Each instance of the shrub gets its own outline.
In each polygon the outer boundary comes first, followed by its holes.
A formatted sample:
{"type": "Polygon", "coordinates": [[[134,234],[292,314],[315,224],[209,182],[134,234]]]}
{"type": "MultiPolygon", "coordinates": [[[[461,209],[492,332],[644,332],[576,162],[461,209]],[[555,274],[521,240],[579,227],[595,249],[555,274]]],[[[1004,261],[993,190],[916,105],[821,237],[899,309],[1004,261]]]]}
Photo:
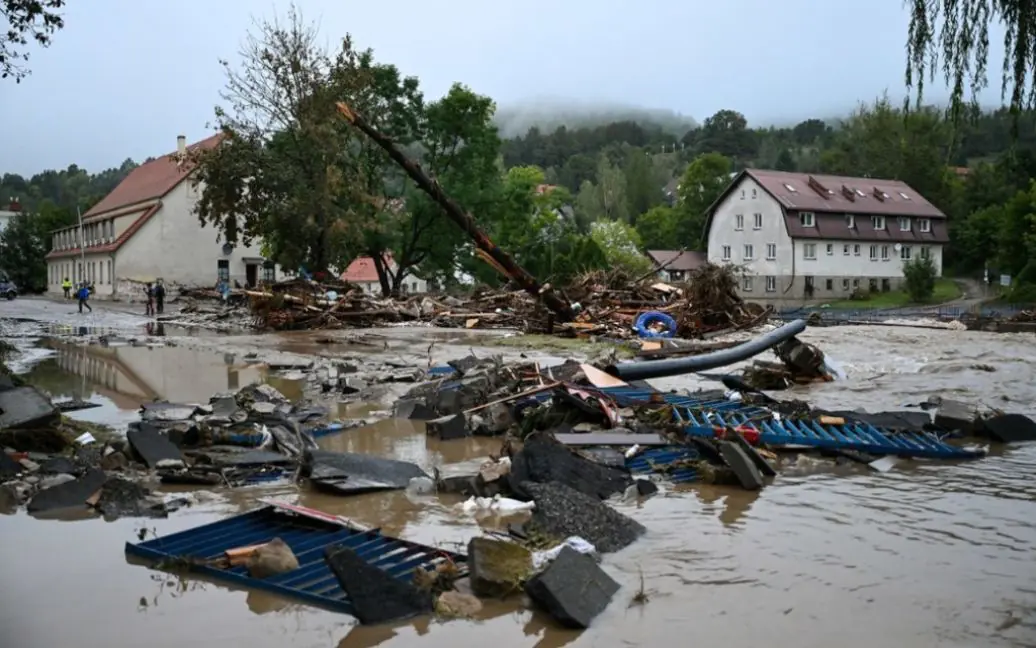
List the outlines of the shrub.
{"type": "Polygon", "coordinates": [[[904,264],[903,268],[906,290],[912,301],[917,302],[927,301],[934,293],[937,272],[933,260],[929,257],[918,257],[904,264]]]}

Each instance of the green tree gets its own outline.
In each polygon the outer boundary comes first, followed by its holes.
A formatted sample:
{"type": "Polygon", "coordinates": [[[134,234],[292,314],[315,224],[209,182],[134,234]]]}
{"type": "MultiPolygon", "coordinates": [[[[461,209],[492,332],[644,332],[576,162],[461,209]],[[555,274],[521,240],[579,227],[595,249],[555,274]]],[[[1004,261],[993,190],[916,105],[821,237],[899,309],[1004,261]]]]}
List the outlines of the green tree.
{"type": "Polygon", "coordinates": [[[47,289],[47,269],[45,257],[49,250],[50,236],[48,231],[43,229],[44,223],[34,216],[23,212],[11,220],[0,235],[0,274],[4,274],[24,292],[37,292],[47,289]]]}
{"type": "Polygon", "coordinates": [[[931,298],[934,293],[937,273],[934,261],[929,257],[919,257],[907,262],[903,265],[904,280],[907,292],[913,302],[921,303],[931,298]]]}
{"type": "Polygon", "coordinates": [[[636,221],[636,229],[646,249],[680,249],[684,246],[679,239],[679,232],[680,224],[678,211],[668,206],[656,206],[639,216],[636,221]]]}
{"type": "Polygon", "coordinates": [[[742,113],[724,108],[705,120],[698,134],[696,145],[697,150],[703,153],[717,153],[729,158],[741,158],[750,157],[758,151],[758,143],[754,134],[747,126],[747,121],[742,113]]]}
{"type": "Polygon", "coordinates": [[[645,273],[652,267],[652,263],[640,252],[641,242],[636,230],[626,223],[615,220],[600,220],[592,223],[590,237],[602,252],[609,268],[621,268],[632,273],[641,274],[645,273]]]}
{"type": "Polygon", "coordinates": [[[0,0],[0,14],[6,22],[8,28],[0,32],[0,78],[12,78],[18,83],[30,72],[23,64],[29,60],[29,53],[22,50],[32,41],[42,48],[50,45],[53,34],[65,25],[59,11],[65,4],[65,0],[0,0]]]}
{"type": "Polygon", "coordinates": [[[719,197],[730,182],[731,159],[717,153],[706,153],[696,157],[688,166],[680,180],[676,209],[679,217],[678,238],[681,243],[680,248],[701,249],[706,211],[719,197]]]}
{"type": "Polygon", "coordinates": [[[796,165],[795,160],[790,151],[786,148],[780,150],[774,166],[775,170],[793,172],[796,170],[796,165]]]}
{"type": "Polygon", "coordinates": [[[625,192],[627,203],[627,215],[632,218],[644,213],[657,204],[661,196],[661,184],[655,179],[655,175],[652,165],[651,155],[643,149],[636,148],[629,151],[625,167],[625,192]]]}
{"type": "Polygon", "coordinates": [[[990,48],[989,28],[995,21],[1003,25],[1005,58],[1001,78],[1002,96],[1010,96],[1009,106],[1014,114],[1036,103],[1036,77],[1032,76],[1036,47],[1036,6],[1026,0],[912,0],[907,46],[906,86],[917,90],[917,106],[921,105],[926,78],[930,81],[941,63],[947,85],[951,88],[951,108],[956,115],[961,116],[966,92],[970,91],[973,96],[988,85],[987,66],[990,48]]]}

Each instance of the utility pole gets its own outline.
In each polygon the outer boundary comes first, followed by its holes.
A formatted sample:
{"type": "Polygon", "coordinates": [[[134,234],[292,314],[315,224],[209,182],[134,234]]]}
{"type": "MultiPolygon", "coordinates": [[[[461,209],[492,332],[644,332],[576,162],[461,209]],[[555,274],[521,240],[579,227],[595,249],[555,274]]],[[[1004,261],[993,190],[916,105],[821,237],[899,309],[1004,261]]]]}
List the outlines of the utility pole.
{"type": "Polygon", "coordinates": [[[81,210],[77,204],[77,214],[79,225],[79,232],[80,256],[79,281],[84,282],[85,266],[85,233],[83,225],[83,220],[81,210]]]}

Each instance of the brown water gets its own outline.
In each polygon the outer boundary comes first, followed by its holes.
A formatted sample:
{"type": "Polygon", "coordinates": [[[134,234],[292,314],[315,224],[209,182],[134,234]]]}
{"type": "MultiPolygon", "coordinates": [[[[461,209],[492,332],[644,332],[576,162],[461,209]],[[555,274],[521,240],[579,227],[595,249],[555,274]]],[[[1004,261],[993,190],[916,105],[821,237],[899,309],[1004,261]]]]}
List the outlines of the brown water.
{"type": "MultiPolygon", "coordinates": [[[[642,541],[604,559],[604,568],[624,586],[609,609],[584,634],[562,631],[517,600],[487,606],[482,620],[441,623],[425,619],[391,628],[357,628],[349,617],[207,582],[180,579],[126,563],[122,547],[143,525],[164,534],[251,509],[257,496],[277,496],[383,528],[386,532],[427,543],[462,543],[494,520],[477,520],[458,511],[455,499],[409,496],[403,492],[342,498],[311,494],[291,486],[257,487],[213,495],[213,500],[160,521],[40,522],[23,515],[0,517],[2,539],[0,616],[5,648],[181,646],[317,647],[392,646],[601,646],[691,644],[822,646],[1036,646],[1036,446],[1015,446],[969,464],[918,462],[881,474],[805,461],[788,468],[762,493],[693,486],[621,508],[650,529],[642,541]],[[629,604],[642,579],[649,599],[645,605],[629,604]]],[[[803,389],[800,395],[828,405],[894,408],[938,392],[1028,412],[1033,400],[1032,371],[1036,358],[1032,336],[1002,336],[871,327],[812,330],[805,336],[837,358],[850,374],[848,382],[803,389]],[[971,369],[974,364],[990,364],[994,372],[971,369]]],[[[406,421],[387,421],[321,440],[327,448],[373,453],[414,461],[426,467],[477,461],[499,445],[481,440],[438,443],[406,421]]]]}

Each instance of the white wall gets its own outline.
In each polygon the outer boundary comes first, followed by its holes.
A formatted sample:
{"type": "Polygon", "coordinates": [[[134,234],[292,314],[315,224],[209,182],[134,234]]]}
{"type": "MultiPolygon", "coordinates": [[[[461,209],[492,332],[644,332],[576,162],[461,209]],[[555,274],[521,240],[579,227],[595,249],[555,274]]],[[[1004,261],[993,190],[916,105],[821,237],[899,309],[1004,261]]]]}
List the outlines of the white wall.
{"type": "MultiPolygon", "coordinates": [[[[875,243],[852,241],[800,240],[795,240],[796,269],[798,274],[828,277],[903,277],[902,269],[907,260],[901,258],[900,253],[894,250],[895,242],[875,243]],[[816,244],[816,260],[806,260],[804,246],[811,243],[816,244]],[[876,246],[877,261],[870,258],[870,249],[872,245],[876,246]],[[888,259],[882,259],[881,251],[884,246],[888,248],[888,259]],[[828,254],[827,245],[831,246],[832,254],[828,254]],[[848,246],[849,255],[845,255],[845,246],[848,246]],[[859,246],[859,255],[856,254],[856,246],[859,246]]],[[[901,246],[910,248],[911,259],[918,258],[922,248],[928,248],[929,253],[935,264],[939,277],[942,272],[942,245],[934,244],[925,245],[905,243],[901,246]]]]}
{"type": "MultiPolygon", "coordinates": [[[[408,276],[403,280],[406,287],[406,294],[419,294],[427,292],[427,281],[413,276],[408,276]]],[[[380,295],[382,291],[380,282],[375,281],[373,282],[353,282],[358,286],[367,294],[380,295]]]]}
{"type": "Polygon", "coordinates": [[[751,177],[745,176],[739,184],[715,210],[707,237],[707,254],[709,262],[718,264],[729,263],[744,265],[751,273],[761,275],[789,275],[793,273],[793,245],[785,227],[783,214],[780,204],[760,187],[751,177]],[[776,259],[767,260],[767,246],[770,242],[776,245],[776,259]],[[744,257],[745,244],[752,244],[754,260],[746,261],[744,257]],[[755,229],[754,216],[757,212],[762,214],[762,228],[755,229]],[[736,229],[737,214],[743,215],[743,230],[736,229]],[[723,259],[723,246],[730,246],[731,259],[723,259]]]}

